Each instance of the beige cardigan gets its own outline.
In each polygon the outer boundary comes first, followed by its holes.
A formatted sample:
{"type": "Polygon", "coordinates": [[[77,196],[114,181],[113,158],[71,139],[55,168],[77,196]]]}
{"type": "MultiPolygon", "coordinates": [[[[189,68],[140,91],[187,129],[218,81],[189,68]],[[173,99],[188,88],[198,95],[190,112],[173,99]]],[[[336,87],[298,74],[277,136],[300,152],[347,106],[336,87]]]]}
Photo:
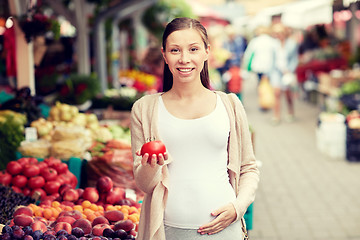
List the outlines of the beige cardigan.
{"type": "MultiPolygon", "coordinates": [[[[163,217],[168,192],[168,169],[166,165],[173,161],[170,155],[164,166],[157,165],[155,168],[141,165],[141,158],[135,154],[147,140],[161,140],[158,130],[157,119],[158,101],[160,93],[146,95],[134,103],[131,113],[131,138],[132,152],[134,160],[134,175],[137,186],[146,194],[142,204],[137,240],[165,240],[163,217]]],[[[254,201],[259,179],[259,172],[253,150],[249,128],[245,111],[243,106],[235,94],[226,94],[219,91],[215,92],[220,95],[226,107],[230,120],[230,133],[228,150],[229,154],[228,165],[228,170],[231,184],[236,192],[237,197],[233,204],[236,210],[237,216],[237,220],[243,217],[249,205],[254,201]]]]}

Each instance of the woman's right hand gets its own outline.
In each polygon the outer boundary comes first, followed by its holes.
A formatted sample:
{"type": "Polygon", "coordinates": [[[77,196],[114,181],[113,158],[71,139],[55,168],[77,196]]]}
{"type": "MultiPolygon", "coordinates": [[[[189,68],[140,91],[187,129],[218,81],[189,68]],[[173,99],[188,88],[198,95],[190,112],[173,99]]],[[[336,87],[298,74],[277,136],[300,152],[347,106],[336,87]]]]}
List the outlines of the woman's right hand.
{"type": "MultiPolygon", "coordinates": [[[[150,157],[148,153],[145,153],[142,157],[141,164],[145,166],[145,165],[149,164],[151,167],[155,167],[157,164],[160,165],[164,165],[165,160],[169,159],[168,158],[168,155],[166,151],[164,154],[159,153],[157,157],[156,153],[151,156],[150,157]]],[[[141,150],[138,150],[136,153],[136,155],[141,156],[141,150]]]]}

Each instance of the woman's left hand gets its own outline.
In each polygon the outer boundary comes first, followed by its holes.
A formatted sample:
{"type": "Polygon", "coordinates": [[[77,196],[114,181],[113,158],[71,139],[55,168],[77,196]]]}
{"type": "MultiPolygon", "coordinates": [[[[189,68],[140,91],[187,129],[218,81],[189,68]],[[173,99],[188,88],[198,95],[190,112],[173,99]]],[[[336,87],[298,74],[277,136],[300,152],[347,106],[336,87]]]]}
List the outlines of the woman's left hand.
{"type": "Polygon", "coordinates": [[[199,228],[198,231],[201,234],[214,234],[221,231],[230,225],[236,218],[236,212],[234,206],[230,203],[218,209],[211,213],[214,217],[215,215],[217,217],[212,221],[211,222],[204,225],[199,228]]]}

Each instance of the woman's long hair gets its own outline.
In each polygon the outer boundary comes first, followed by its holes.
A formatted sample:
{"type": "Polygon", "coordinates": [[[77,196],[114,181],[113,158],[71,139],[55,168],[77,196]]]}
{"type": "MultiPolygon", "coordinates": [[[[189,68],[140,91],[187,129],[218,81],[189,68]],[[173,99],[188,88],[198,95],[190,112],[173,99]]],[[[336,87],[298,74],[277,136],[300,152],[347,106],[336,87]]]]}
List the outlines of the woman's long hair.
{"type": "MultiPolygon", "coordinates": [[[[192,28],[199,32],[204,43],[205,48],[207,48],[209,44],[209,41],[206,29],[204,27],[199,21],[191,18],[181,17],[183,18],[177,18],[173,19],[170,23],[168,23],[164,31],[163,35],[162,46],[165,52],[166,48],[166,42],[169,35],[175,31],[187,29],[192,28]]],[[[173,83],[173,76],[167,64],[164,63],[163,86],[163,92],[169,91],[172,87],[173,83]]],[[[208,67],[208,63],[207,59],[204,63],[203,69],[200,74],[201,81],[204,87],[210,89],[210,85],[208,67]]]]}

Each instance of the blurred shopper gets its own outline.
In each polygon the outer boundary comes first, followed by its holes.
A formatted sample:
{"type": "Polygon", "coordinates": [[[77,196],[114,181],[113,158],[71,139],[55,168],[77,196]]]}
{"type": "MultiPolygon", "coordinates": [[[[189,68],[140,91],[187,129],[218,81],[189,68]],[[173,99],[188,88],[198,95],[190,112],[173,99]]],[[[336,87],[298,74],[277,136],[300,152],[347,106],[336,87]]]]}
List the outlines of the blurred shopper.
{"type": "Polygon", "coordinates": [[[256,73],[260,82],[263,75],[269,77],[270,73],[273,68],[274,62],[273,63],[274,57],[274,52],[276,47],[276,43],[274,39],[270,35],[270,28],[263,26],[259,26],[255,31],[255,37],[250,40],[244,54],[243,68],[249,71],[256,73]]]}
{"type": "Polygon", "coordinates": [[[226,91],[226,86],[222,78],[222,75],[224,71],[227,60],[231,57],[231,53],[223,47],[224,38],[223,30],[223,26],[215,25],[208,28],[208,36],[211,48],[209,55],[208,66],[209,64],[209,76],[211,80],[211,85],[212,89],[223,91],[226,91]]]}
{"type": "Polygon", "coordinates": [[[226,62],[224,66],[223,80],[226,84],[226,91],[231,92],[236,94],[240,100],[242,99],[241,95],[242,87],[242,81],[241,66],[243,57],[247,44],[246,39],[236,32],[236,30],[231,24],[226,27],[227,39],[224,43],[224,48],[228,50],[231,54],[230,58],[226,62]]]}
{"type": "Polygon", "coordinates": [[[248,207],[254,200],[259,178],[259,173],[254,155],[246,113],[241,102],[235,95],[209,89],[208,60],[210,48],[206,30],[197,20],[186,18],[176,18],[166,26],[163,37],[162,51],[165,62],[163,92],[145,96],[134,103],[131,113],[131,142],[134,161],[134,175],[136,183],[146,193],[142,205],[137,240],[242,240],[246,231],[243,217],[248,207]],[[165,144],[167,152],[151,156],[147,153],[141,156],[140,148],[150,139],[160,140],[165,144]]]}
{"type": "Polygon", "coordinates": [[[275,98],[275,102],[273,110],[273,117],[272,122],[277,125],[281,119],[281,98],[282,94],[285,94],[288,109],[288,113],[285,119],[291,123],[294,119],[294,108],[293,91],[293,87],[297,82],[295,71],[298,64],[298,45],[296,41],[290,37],[290,29],[286,27],[280,23],[275,23],[272,28],[273,32],[273,36],[277,39],[277,47],[275,53],[274,63],[274,67],[271,73],[270,81],[272,86],[274,90],[275,98]]]}

